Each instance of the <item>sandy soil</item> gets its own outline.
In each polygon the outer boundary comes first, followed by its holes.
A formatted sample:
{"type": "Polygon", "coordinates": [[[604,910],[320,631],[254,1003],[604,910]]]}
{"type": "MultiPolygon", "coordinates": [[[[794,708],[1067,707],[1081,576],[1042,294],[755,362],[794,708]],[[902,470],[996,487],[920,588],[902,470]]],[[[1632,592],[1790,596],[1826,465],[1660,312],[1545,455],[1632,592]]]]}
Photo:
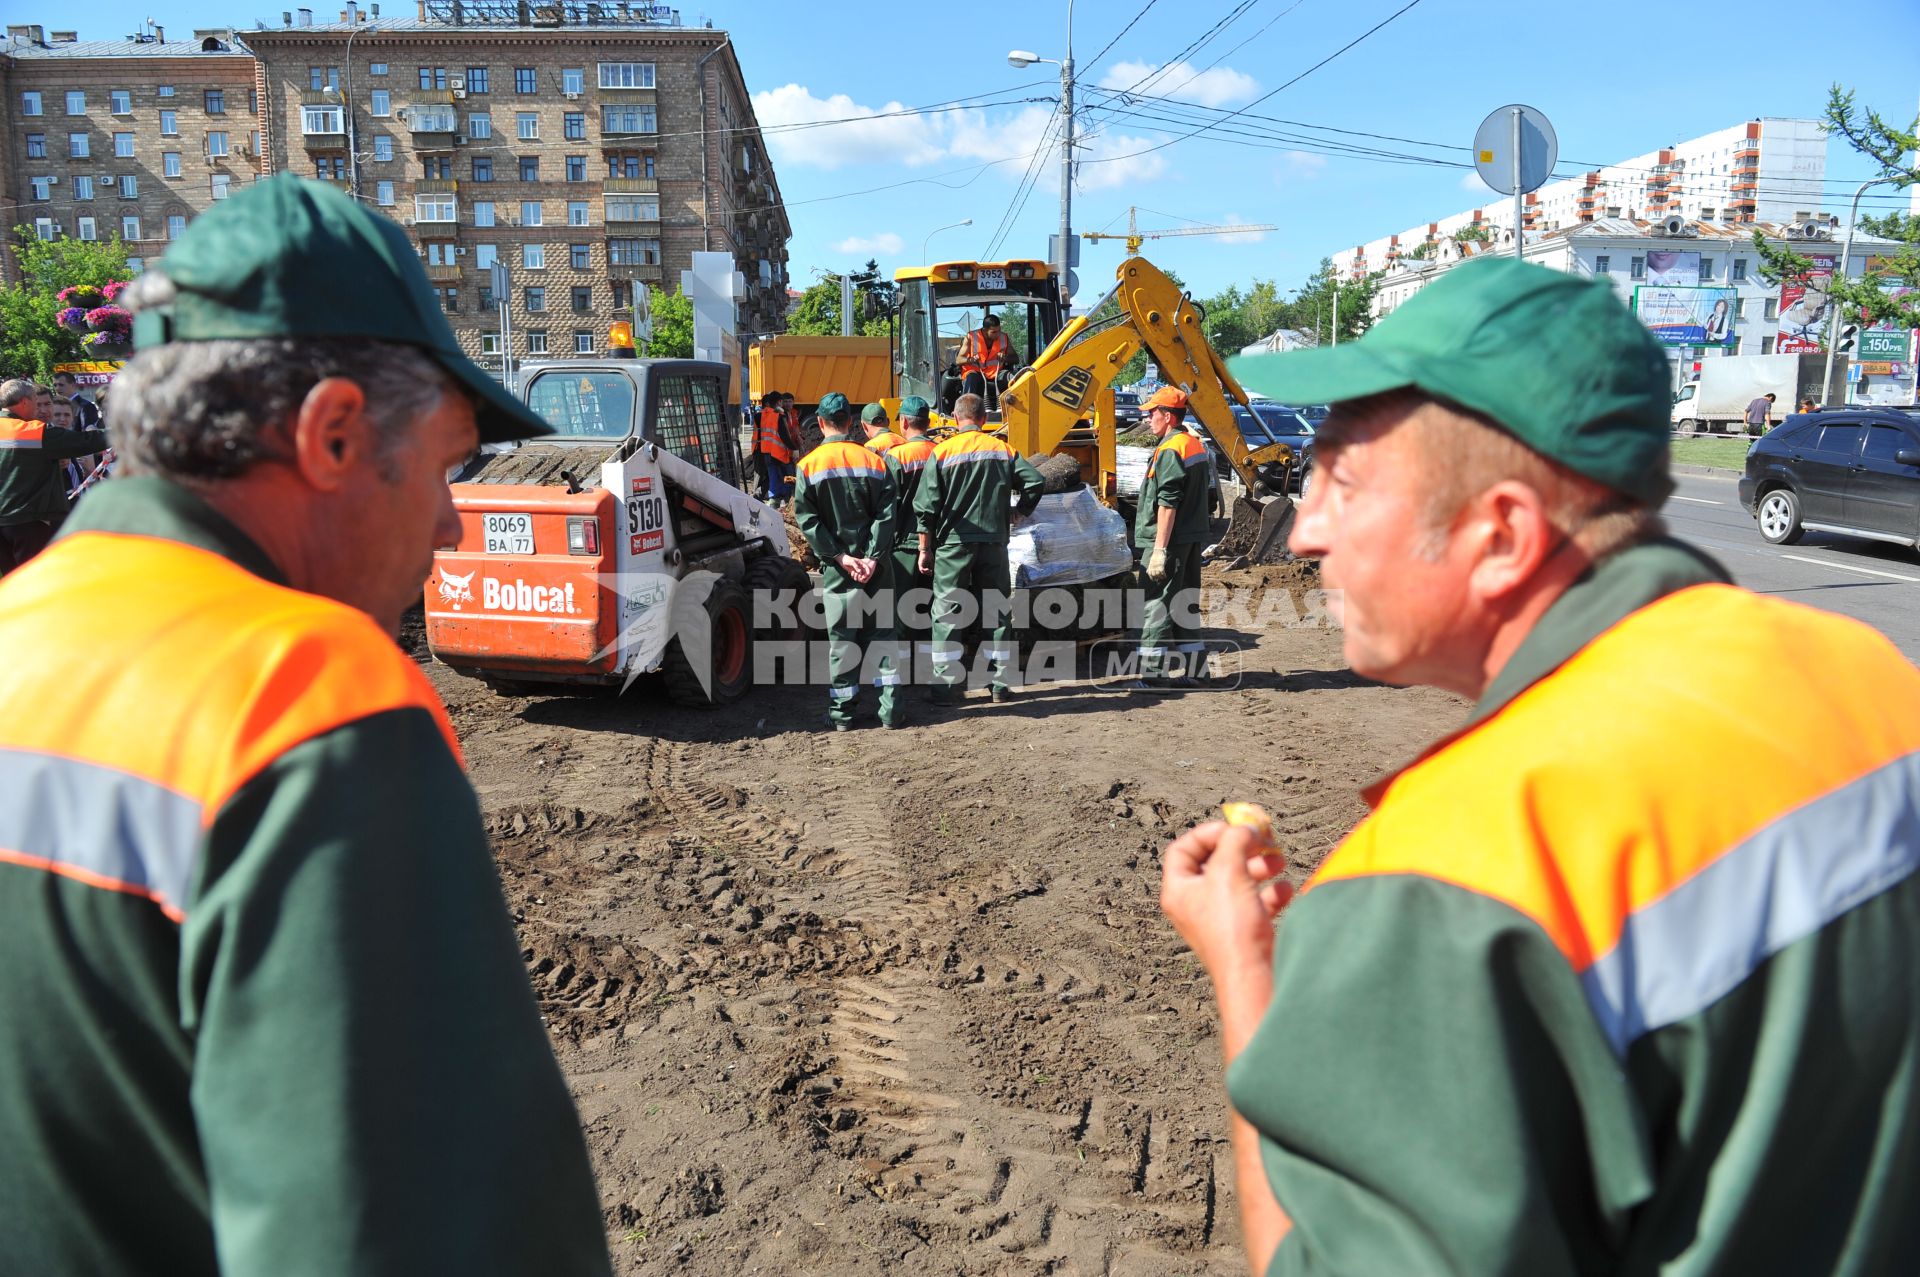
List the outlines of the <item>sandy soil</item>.
{"type": "Polygon", "coordinates": [[[1245,644],[1239,686],[1153,699],[1066,685],[1027,689],[999,707],[977,694],[959,711],[937,714],[916,698],[907,730],[822,734],[823,689],[779,689],[718,712],[678,711],[641,684],[625,697],[506,697],[430,665],[466,748],[533,981],[587,1130],[619,1272],[883,1274],[1239,1273],[1215,1020],[1200,970],[1157,912],[1157,853],[1169,837],[1231,797],[1267,805],[1303,877],[1362,813],[1356,789],[1463,716],[1452,697],[1365,684],[1343,668],[1334,631],[1259,623],[1266,591],[1301,599],[1312,575],[1289,565],[1209,574],[1207,584],[1253,592],[1214,636],[1245,644]]]}

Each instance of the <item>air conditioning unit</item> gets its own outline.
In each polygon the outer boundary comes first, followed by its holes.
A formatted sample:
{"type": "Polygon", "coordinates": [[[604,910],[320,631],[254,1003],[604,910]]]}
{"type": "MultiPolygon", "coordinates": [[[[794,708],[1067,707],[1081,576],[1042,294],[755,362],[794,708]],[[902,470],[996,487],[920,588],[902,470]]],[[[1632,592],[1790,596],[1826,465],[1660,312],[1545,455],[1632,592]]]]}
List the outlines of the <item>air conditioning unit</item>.
{"type": "Polygon", "coordinates": [[[1797,229],[1793,232],[1797,237],[1808,240],[1825,240],[1831,238],[1831,229],[1826,222],[1811,221],[1799,225],[1797,229]]]}
{"type": "Polygon", "coordinates": [[[448,81],[450,88],[457,92],[464,90],[466,86],[465,76],[451,76],[448,81]]]}
{"type": "Polygon", "coordinates": [[[457,87],[451,90],[452,96],[456,99],[463,99],[467,97],[467,90],[462,87],[457,87]]]}
{"type": "Polygon", "coordinates": [[[582,96],[581,91],[567,91],[562,95],[568,100],[579,100],[582,96]]]}
{"type": "Polygon", "coordinates": [[[463,134],[455,135],[454,142],[457,145],[463,145],[468,143],[468,136],[463,134]]]}

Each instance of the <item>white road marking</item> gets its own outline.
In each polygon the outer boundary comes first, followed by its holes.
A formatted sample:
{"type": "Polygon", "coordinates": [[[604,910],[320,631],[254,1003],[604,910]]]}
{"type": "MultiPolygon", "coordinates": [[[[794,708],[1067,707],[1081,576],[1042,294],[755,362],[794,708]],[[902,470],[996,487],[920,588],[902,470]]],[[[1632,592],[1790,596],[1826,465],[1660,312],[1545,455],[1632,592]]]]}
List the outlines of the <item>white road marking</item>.
{"type": "Polygon", "coordinates": [[[1832,561],[1790,554],[1783,554],[1779,557],[1800,562],[1912,583],[1920,583],[1920,577],[1905,575],[1879,570],[1853,566],[1832,561]]]}
{"type": "Polygon", "coordinates": [[[1713,500],[1674,494],[1671,499],[1679,501],[1685,501],[1700,504],[1719,506],[1724,505],[1724,502],[1713,500]]]}

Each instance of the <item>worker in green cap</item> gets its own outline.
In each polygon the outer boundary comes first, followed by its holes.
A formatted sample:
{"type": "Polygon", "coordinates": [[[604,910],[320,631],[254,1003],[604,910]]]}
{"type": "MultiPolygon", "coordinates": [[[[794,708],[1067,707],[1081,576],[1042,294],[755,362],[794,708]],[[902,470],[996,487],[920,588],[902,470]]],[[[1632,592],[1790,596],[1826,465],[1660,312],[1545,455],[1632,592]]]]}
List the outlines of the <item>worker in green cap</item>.
{"type": "Polygon", "coordinates": [[[81,503],[49,549],[0,583],[0,644],[33,657],[30,674],[0,674],[0,1145],[0,1225],[10,1269],[26,1273],[609,1273],[609,1255],[581,1126],[545,1034],[449,718],[418,666],[393,640],[439,546],[461,535],[446,476],[482,443],[547,434],[547,427],[461,352],[408,237],[396,223],[323,183],[279,175],[211,206],[129,290],[138,348],[112,390],[120,474],[81,503]]]}
{"type": "Polygon", "coordinates": [[[882,403],[874,402],[866,405],[861,412],[860,418],[867,448],[877,453],[885,454],[902,440],[889,429],[890,424],[886,408],[882,403]]]}
{"type": "Polygon", "coordinates": [[[1255,1273],[1898,1273],[1920,1264],[1914,1152],[1920,1112],[1920,674],[1884,637],[1855,621],[1733,587],[1716,563],[1664,535],[1658,513],[1669,492],[1668,359],[1607,283],[1497,258],[1448,270],[1351,344],[1237,363],[1242,384],[1285,402],[1334,405],[1315,442],[1318,475],[1290,537],[1294,554],[1318,560],[1355,673],[1388,683],[1436,685],[1471,702],[1465,723],[1365,793],[1372,810],[1293,898],[1278,850],[1259,828],[1206,823],[1170,844],[1163,859],[1162,906],[1211,977],[1221,1013],[1240,1213],[1255,1273]]]}
{"type": "Polygon", "coordinates": [[[1043,492],[1045,478],[1003,439],[984,433],[985,405],[979,394],[962,394],[955,403],[956,432],[933,447],[914,500],[919,530],[918,571],[932,576],[934,596],[932,623],[932,701],[937,705],[956,705],[964,695],[966,676],[961,638],[972,623],[985,635],[981,650],[988,665],[990,698],[997,703],[1008,698],[1008,676],[1015,658],[1011,617],[1011,579],[1007,553],[1011,517],[1030,514],[1043,492]]]}
{"type": "Polygon", "coordinates": [[[793,507],[797,525],[822,566],[822,602],[829,646],[830,680],[827,725],[838,732],[853,728],[862,678],[870,677],[876,690],[878,714],[884,728],[902,726],[896,691],[904,664],[895,636],[891,549],[896,508],[895,466],[886,458],[851,439],[852,411],[845,395],[831,391],[821,399],[817,412],[823,431],[822,443],[802,457],[797,470],[793,507]]]}
{"type": "Polygon", "coordinates": [[[919,569],[918,521],[914,506],[920,484],[935,447],[930,435],[930,404],[920,396],[910,395],[902,399],[899,410],[900,441],[886,452],[897,468],[895,476],[898,494],[893,553],[896,633],[904,651],[910,652],[916,679],[931,660],[930,632],[933,578],[919,569]]]}
{"type": "Polygon", "coordinates": [[[1138,501],[1134,542],[1141,555],[1143,606],[1139,655],[1141,676],[1127,690],[1159,692],[1200,685],[1197,676],[1207,661],[1197,625],[1201,549],[1211,540],[1210,499],[1213,484],[1210,454],[1205,444],[1183,427],[1189,396],[1178,386],[1161,386],[1140,408],[1156,440],[1138,501]]]}

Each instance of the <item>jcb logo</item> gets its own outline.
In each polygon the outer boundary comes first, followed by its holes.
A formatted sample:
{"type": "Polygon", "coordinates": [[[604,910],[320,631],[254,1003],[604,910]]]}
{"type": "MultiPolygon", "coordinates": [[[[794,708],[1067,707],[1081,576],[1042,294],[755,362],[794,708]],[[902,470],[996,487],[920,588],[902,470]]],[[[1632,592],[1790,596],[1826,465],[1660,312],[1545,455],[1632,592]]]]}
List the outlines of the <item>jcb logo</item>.
{"type": "Polygon", "coordinates": [[[1094,375],[1087,369],[1077,366],[1070,366],[1042,391],[1044,397],[1072,411],[1080,412],[1094,385],[1094,375]]]}

